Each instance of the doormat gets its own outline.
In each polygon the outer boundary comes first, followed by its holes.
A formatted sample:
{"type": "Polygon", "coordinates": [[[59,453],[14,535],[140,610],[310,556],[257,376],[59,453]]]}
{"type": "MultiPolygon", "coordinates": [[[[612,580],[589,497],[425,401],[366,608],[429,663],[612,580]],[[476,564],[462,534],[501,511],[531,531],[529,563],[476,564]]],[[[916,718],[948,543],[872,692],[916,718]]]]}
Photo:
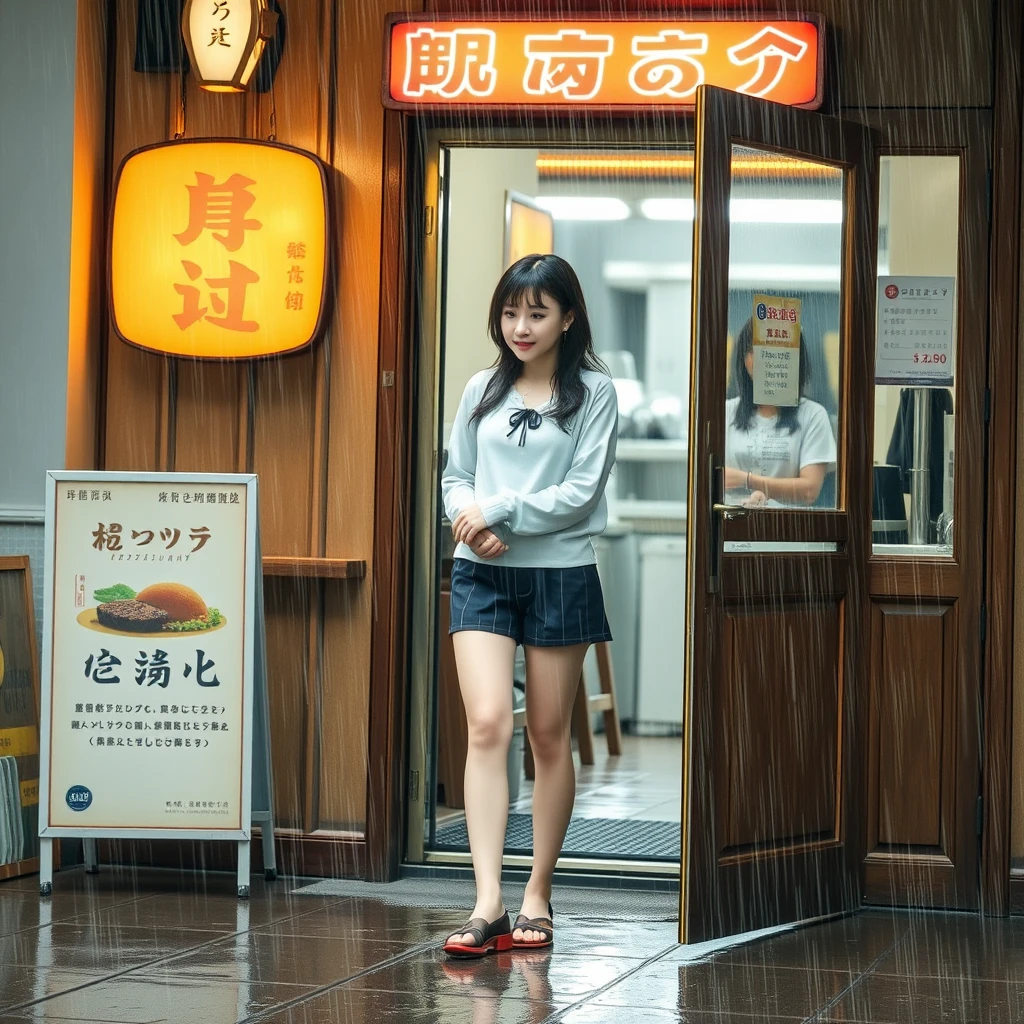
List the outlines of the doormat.
{"type": "MultiPolygon", "coordinates": [[[[571,819],[561,855],[645,861],[679,861],[681,845],[681,823],[639,819],[610,819],[581,817],[571,819]]],[[[532,815],[510,812],[505,841],[505,854],[532,854],[532,815]]],[[[438,828],[433,847],[440,849],[469,850],[468,836],[464,817],[438,828]]]]}

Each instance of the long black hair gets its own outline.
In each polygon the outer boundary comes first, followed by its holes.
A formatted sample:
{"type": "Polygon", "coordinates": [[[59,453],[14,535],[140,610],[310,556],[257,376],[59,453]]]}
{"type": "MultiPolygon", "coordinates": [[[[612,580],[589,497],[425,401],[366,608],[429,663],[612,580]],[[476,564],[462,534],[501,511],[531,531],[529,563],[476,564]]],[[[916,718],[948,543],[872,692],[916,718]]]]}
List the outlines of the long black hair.
{"type": "MultiPolygon", "coordinates": [[[[733,348],[732,383],[739,398],[733,421],[734,428],[744,432],[749,430],[756,409],[753,396],[753,381],[745,365],[745,357],[753,349],[753,321],[751,317],[737,333],[733,348]]],[[[778,408],[778,429],[786,429],[790,435],[798,429],[797,415],[798,406],[778,408]]],[[[801,333],[799,355],[799,395],[803,398],[808,379],[809,363],[807,350],[801,333]]]]}
{"type": "Polygon", "coordinates": [[[585,401],[586,389],[581,377],[583,369],[609,373],[595,354],[590,324],[582,289],[576,274],[568,262],[553,254],[532,254],[520,259],[509,267],[498,282],[490,303],[488,333],[498,352],[493,374],[470,420],[481,418],[500,406],[522,372],[523,363],[504,340],[501,321],[504,308],[509,305],[516,306],[525,296],[530,303],[540,305],[542,292],[557,302],[562,317],[573,314],[573,320],[558,346],[557,366],[553,382],[553,405],[547,414],[564,430],[585,401]]]}

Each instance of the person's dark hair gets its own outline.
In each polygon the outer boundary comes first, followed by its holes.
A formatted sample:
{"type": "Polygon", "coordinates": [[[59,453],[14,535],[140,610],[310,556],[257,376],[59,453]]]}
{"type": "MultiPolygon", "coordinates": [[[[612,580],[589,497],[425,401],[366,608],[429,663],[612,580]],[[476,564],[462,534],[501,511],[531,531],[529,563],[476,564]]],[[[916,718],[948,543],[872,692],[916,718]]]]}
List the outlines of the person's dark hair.
{"type": "MultiPolygon", "coordinates": [[[[733,420],[735,428],[744,432],[749,431],[755,411],[755,404],[753,398],[753,379],[746,369],[745,357],[753,348],[753,322],[752,318],[745,323],[736,336],[733,347],[732,382],[739,399],[733,420]]],[[[778,429],[786,429],[790,435],[795,433],[798,428],[797,416],[798,406],[778,408],[778,429]]],[[[799,395],[803,398],[808,379],[809,361],[806,346],[801,333],[799,356],[799,395]]]]}
{"type": "Polygon", "coordinates": [[[557,365],[553,385],[553,404],[548,414],[563,430],[585,401],[586,389],[581,377],[582,370],[609,372],[595,354],[590,324],[581,285],[570,264],[556,255],[533,254],[522,258],[510,266],[501,277],[491,299],[488,322],[488,333],[498,352],[493,374],[470,420],[481,418],[500,406],[522,372],[522,362],[504,340],[501,321],[505,305],[518,305],[524,295],[531,304],[540,304],[542,293],[546,293],[558,304],[561,316],[573,312],[573,320],[564,338],[559,342],[557,365]]]}

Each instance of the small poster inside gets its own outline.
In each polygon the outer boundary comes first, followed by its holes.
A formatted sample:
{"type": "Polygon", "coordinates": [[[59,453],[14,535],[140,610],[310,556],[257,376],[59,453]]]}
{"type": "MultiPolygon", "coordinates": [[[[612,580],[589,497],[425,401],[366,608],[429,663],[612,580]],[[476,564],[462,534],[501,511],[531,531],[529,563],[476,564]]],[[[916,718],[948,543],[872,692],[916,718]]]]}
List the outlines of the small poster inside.
{"type": "Polygon", "coordinates": [[[801,305],[801,299],[777,297],[757,294],[753,300],[753,399],[756,405],[790,407],[799,405],[801,305]]]}
{"type": "Polygon", "coordinates": [[[955,277],[880,276],[878,280],[877,311],[876,384],[927,387],[951,387],[953,383],[953,330],[955,277]]]}

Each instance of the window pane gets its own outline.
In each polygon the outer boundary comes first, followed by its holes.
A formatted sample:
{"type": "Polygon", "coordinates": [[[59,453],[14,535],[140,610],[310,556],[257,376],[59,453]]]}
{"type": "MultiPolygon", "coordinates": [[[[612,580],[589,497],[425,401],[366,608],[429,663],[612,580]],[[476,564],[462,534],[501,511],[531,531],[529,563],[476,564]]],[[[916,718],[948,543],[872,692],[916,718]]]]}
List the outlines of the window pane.
{"type": "Polygon", "coordinates": [[[952,555],[953,527],[957,252],[960,172],[959,157],[912,155],[881,157],[878,245],[878,329],[876,357],[873,535],[875,555],[952,555]]]}
{"type": "Polygon", "coordinates": [[[766,510],[785,508],[836,508],[837,430],[840,408],[840,294],[844,208],[842,171],[833,166],[736,145],[732,148],[729,267],[730,301],[725,437],[725,502],[766,510]]]}

